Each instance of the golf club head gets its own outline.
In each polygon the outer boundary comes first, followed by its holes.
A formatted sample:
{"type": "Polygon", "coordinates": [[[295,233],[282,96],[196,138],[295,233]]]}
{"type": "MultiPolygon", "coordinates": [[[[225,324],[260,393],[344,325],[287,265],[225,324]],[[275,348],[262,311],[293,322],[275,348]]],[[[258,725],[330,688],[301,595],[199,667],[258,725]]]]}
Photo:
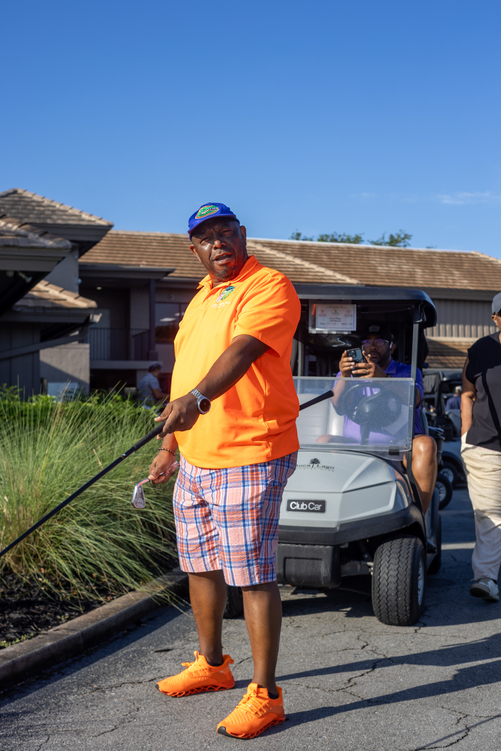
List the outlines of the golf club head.
{"type": "Polygon", "coordinates": [[[143,484],[149,482],[148,477],[135,485],[131,502],[134,508],[139,509],[144,509],[146,505],[145,497],[144,495],[143,484]]]}
{"type": "MultiPolygon", "coordinates": [[[[149,478],[146,478],[135,485],[131,502],[134,508],[139,509],[145,509],[146,504],[143,487],[142,486],[148,482],[149,482],[149,478]]],[[[179,465],[177,461],[172,465],[171,464],[171,469],[177,469],[179,465]]],[[[161,472],[159,476],[165,475],[165,472],[161,472]]]]}

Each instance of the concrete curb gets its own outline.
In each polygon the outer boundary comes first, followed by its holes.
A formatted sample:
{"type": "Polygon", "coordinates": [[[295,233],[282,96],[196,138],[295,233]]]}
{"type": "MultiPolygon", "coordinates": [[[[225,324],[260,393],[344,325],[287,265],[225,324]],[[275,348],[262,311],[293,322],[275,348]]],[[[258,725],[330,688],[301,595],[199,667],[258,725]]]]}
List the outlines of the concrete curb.
{"type": "Polygon", "coordinates": [[[115,600],[31,639],[0,650],[0,690],[4,690],[17,684],[56,664],[79,655],[88,649],[110,638],[123,628],[134,624],[163,604],[159,598],[167,593],[180,594],[187,592],[188,576],[177,568],[156,579],[143,591],[131,592],[115,600]]]}

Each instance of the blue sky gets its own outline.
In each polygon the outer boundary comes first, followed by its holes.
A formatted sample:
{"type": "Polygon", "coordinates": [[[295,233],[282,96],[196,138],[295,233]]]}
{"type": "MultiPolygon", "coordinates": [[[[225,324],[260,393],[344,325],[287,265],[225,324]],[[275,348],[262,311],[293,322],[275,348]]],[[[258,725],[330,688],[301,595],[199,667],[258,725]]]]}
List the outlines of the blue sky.
{"type": "Polygon", "coordinates": [[[206,201],[224,201],[236,212],[251,236],[287,239],[295,229],[309,235],[334,232],[362,233],[367,240],[401,229],[412,234],[414,247],[475,250],[501,257],[501,209],[500,68],[501,4],[496,0],[449,0],[409,2],[389,0],[233,1],[107,0],[75,2],[17,0],[2,7],[2,41],[3,101],[0,131],[3,143],[0,190],[19,186],[112,220],[117,229],[185,232],[188,216],[206,201]]]}

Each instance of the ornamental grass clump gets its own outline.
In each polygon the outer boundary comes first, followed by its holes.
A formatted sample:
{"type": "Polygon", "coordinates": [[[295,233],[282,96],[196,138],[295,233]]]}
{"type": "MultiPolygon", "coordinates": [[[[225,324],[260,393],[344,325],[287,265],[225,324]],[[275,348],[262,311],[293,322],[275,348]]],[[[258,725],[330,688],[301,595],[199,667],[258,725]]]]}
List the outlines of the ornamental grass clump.
{"type": "MultiPolygon", "coordinates": [[[[146,509],[139,511],[131,506],[133,486],[148,475],[148,467],[157,449],[156,441],[151,442],[123,462],[16,546],[0,560],[0,574],[13,574],[21,580],[38,581],[43,588],[63,589],[78,598],[99,596],[100,591],[117,594],[143,585],[166,568],[166,560],[175,558],[174,526],[172,511],[172,481],[157,488],[146,486],[146,509]]],[[[25,403],[11,390],[0,395],[0,549],[4,548],[63,500],[155,427],[152,412],[115,397],[82,399],[72,402],[56,402],[50,397],[35,397],[25,403]]]]}

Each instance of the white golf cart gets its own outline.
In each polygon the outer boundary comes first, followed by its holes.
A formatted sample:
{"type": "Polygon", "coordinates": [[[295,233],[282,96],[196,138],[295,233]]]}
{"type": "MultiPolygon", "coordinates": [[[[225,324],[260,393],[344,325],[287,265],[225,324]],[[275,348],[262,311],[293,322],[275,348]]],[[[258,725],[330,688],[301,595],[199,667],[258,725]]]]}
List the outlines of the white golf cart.
{"type": "Polygon", "coordinates": [[[372,605],[377,618],[388,625],[413,625],[420,618],[424,605],[427,573],[436,573],[440,567],[441,531],[437,492],[425,517],[411,471],[404,472],[402,461],[405,455],[411,468],[417,367],[422,366],[426,350],[423,330],[436,324],[436,311],[429,297],[420,290],[366,287],[302,286],[296,289],[302,302],[302,315],[295,341],[293,369],[301,410],[297,423],[300,445],[297,469],[287,484],[282,502],[277,560],[278,583],[310,588],[336,588],[348,584],[347,577],[364,574],[372,577],[372,605]],[[375,322],[382,323],[393,332],[396,345],[394,359],[412,365],[410,378],[350,379],[336,378],[339,358],[345,349],[360,346],[355,332],[375,322]]]}

